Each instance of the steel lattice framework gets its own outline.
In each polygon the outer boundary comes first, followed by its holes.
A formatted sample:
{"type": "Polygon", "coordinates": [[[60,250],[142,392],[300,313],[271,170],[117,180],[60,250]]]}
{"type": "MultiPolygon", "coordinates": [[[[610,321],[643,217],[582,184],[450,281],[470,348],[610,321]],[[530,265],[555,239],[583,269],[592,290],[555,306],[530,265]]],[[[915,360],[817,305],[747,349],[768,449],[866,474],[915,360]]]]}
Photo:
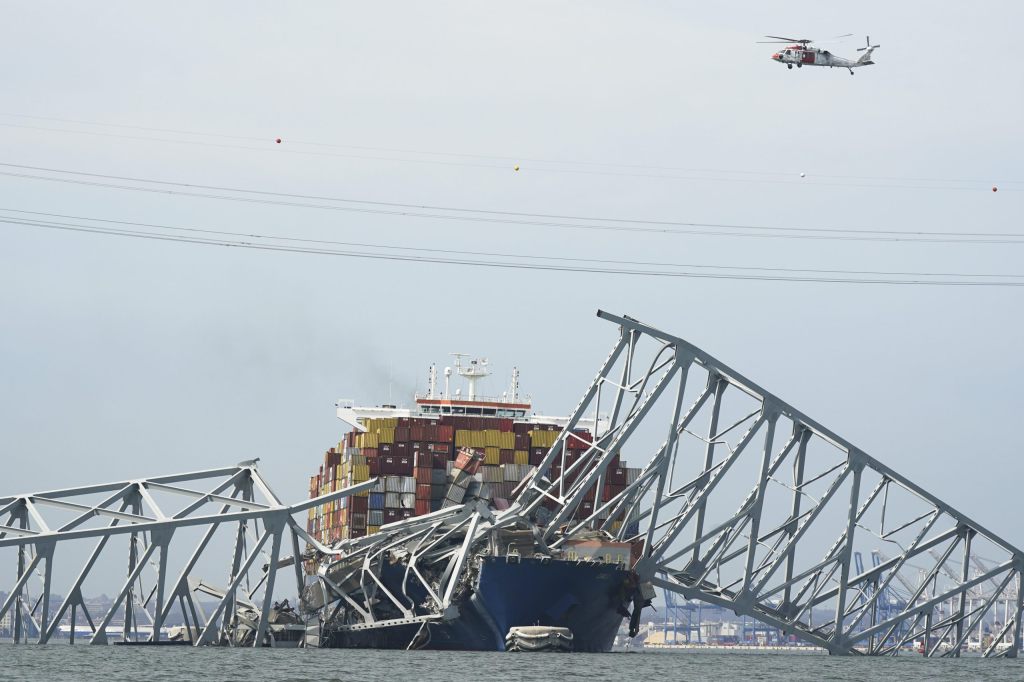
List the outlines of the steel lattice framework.
{"type": "MultiPolygon", "coordinates": [[[[957,656],[969,646],[988,656],[1015,657],[1020,646],[1024,593],[1023,552],[690,343],[632,319],[598,311],[599,316],[618,325],[619,338],[543,462],[522,482],[510,507],[499,512],[479,499],[381,527],[378,533],[325,547],[308,536],[292,517],[296,513],[379,485],[376,480],[290,506],[281,505],[253,465],[0,499],[0,550],[13,547],[18,555],[15,585],[0,607],[0,617],[13,608],[17,633],[30,618],[45,643],[68,609],[85,608],[81,587],[110,539],[128,535],[126,580],[98,625],[86,610],[94,643],[103,643],[117,608],[127,605],[122,637],[129,638],[134,608],[147,612],[157,634],[175,598],[198,634],[195,644],[229,644],[238,625],[237,604],[260,604],[253,646],[264,642],[277,569],[293,566],[304,609],[331,632],[421,624],[419,633],[429,633],[429,623],[457,618],[460,604],[473,597],[474,576],[482,556],[514,557],[511,545],[531,547],[535,558],[557,561],[567,540],[596,535],[633,543],[641,551],[633,568],[644,584],[724,607],[839,654],[896,655],[914,641],[925,656],[957,656]],[[218,525],[237,525],[225,587],[211,616],[202,618],[192,599],[195,568],[218,525]],[[49,614],[52,564],[62,542],[90,539],[98,542],[54,615],[49,614]],[[166,563],[173,535],[188,525],[203,528],[201,538],[173,580],[166,563]],[[620,451],[633,457],[646,445],[655,452],[634,481],[605,485],[621,479],[620,451]],[[188,498],[187,505],[168,515],[153,497],[155,492],[188,498]],[[316,579],[304,587],[299,557],[319,563],[316,579]],[[147,563],[155,567],[157,582],[147,595],[138,579],[147,563]],[[572,430],[587,419],[600,426],[590,443],[572,430]],[[33,604],[25,588],[33,572],[42,578],[42,593],[33,604]],[[59,525],[44,518],[45,509],[70,511],[71,519],[59,525]],[[291,539],[292,557],[279,558],[284,536],[291,539]],[[262,570],[253,564],[267,544],[271,547],[262,570]],[[207,493],[188,486],[213,479],[207,493]]],[[[499,649],[506,633],[494,632],[499,649]]]]}
{"type": "Polygon", "coordinates": [[[122,641],[154,640],[176,600],[197,644],[231,644],[231,634],[238,625],[237,606],[248,604],[259,614],[252,643],[256,647],[265,644],[277,570],[292,565],[298,591],[304,586],[299,541],[319,546],[292,517],[302,511],[370,488],[372,481],[289,506],[282,504],[251,462],[233,467],[0,498],[0,550],[14,551],[18,561],[13,585],[0,606],[0,620],[10,611],[15,642],[23,641],[31,630],[39,644],[48,642],[69,610],[72,644],[80,610],[93,644],[106,644],[114,617],[123,613],[122,641]],[[89,614],[82,586],[108,554],[118,538],[128,539],[120,562],[125,578],[105,614],[89,614]],[[226,575],[225,589],[208,588],[194,572],[203,555],[218,551],[211,541],[221,525],[234,530],[232,542],[223,543],[229,555],[219,564],[226,575]],[[69,585],[53,585],[54,564],[71,543],[94,541],[79,572],[69,585]],[[183,543],[174,540],[190,528],[199,530],[198,543],[178,550],[181,568],[172,574],[168,560],[183,543]],[[212,613],[207,616],[193,598],[195,590],[220,597],[212,613]],[[41,585],[37,598],[32,600],[28,582],[36,574],[41,585]],[[156,576],[148,589],[142,579],[148,566],[156,576]],[[281,559],[282,542],[290,540],[292,556],[281,559]],[[59,606],[51,614],[51,594],[64,594],[59,606]],[[140,636],[140,618],[148,622],[140,636]],[[255,564],[263,556],[265,565],[255,564]]]}
{"type": "Polygon", "coordinates": [[[1021,641],[1024,552],[711,356],[682,339],[632,319],[599,311],[598,316],[618,324],[621,334],[557,441],[509,514],[530,515],[543,504],[555,510],[542,535],[555,548],[577,529],[602,527],[622,539],[645,543],[635,570],[651,584],[748,615],[837,654],[896,654],[909,642],[917,642],[924,655],[958,656],[973,632],[990,631],[978,641],[983,654],[1015,657],[1021,641]],[[637,480],[579,520],[579,506],[594,498],[618,452],[639,442],[637,434],[646,424],[661,443],[637,480]],[[575,464],[564,458],[573,426],[588,414],[600,414],[610,411],[609,425],[575,464]],[[882,609],[881,599],[895,579],[912,586],[913,593],[896,613],[882,609]],[[856,571],[852,559],[857,548],[881,547],[888,557],[868,570],[856,571]],[[553,480],[544,474],[554,465],[562,474],[553,480]],[[982,565],[978,555],[998,557],[982,565]],[[983,599],[971,591],[985,586],[983,599]]]}

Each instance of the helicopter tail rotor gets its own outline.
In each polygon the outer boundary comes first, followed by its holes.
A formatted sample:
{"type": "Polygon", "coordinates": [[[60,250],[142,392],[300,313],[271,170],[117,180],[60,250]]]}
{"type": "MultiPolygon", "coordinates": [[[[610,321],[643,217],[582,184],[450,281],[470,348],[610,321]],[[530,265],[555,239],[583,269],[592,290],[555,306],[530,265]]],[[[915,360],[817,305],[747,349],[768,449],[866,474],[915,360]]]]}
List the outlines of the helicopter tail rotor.
{"type": "Polygon", "coordinates": [[[880,47],[880,45],[871,45],[870,38],[868,35],[866,38],[866,47],[857,48],[857,51],[863,51],[875,49],[880,47]]]}

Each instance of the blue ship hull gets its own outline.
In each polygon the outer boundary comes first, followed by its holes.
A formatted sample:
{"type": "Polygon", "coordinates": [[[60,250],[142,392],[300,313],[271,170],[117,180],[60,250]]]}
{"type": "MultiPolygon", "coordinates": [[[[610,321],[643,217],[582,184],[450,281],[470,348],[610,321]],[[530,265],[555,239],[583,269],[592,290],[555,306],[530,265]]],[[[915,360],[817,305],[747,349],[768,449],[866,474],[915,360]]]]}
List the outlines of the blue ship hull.
{"type": "Polygon", "coordinates": [[[325,636],[324,647],[406,649],[415,638],[417,642],[413,649],[504,651],[507,632],[514,626],[541,625],[568,627],[574,634],[574,651],[601,652],[610,650],[623,618],[617,610],[623,599],[623,586],[629,571],[612,565],[526,558],[510,562],[503,557],[484,557],[473,593],[458,604],[460,616],[452,621],[429,624],[427,632],[420,634],[420,623],[359,630],[337,630],[325,636]]]}

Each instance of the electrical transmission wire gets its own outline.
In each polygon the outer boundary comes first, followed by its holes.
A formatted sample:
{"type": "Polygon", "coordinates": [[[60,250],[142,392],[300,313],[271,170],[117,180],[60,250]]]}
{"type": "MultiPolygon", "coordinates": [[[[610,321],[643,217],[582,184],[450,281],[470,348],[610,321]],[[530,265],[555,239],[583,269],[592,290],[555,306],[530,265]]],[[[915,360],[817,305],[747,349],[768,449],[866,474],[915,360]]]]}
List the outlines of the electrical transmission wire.
{"type": "Polygon", "coordinates": [[[100,226],[78,223],[0,216],[0,223],[42,229],[205,245],[290,253],[323,255],[378,260],[457,265],[490,268],[653,277],[891,285],[1017,287],[1024,287],[1024,276],[910,272],[902,273],[784,268],[684,264],[555,257],[521,254],[433,249],[376,244],[330,241],[244,233],[188,227],[177,227],[3,208],[2,211],[105,223],[119,227],[100,226]],[[326,248],[328,245],[387,250],[393,253],[378,253],[362,250],[326,248]],[[668,271],[625,267],[636,265],[674,268],[668,271]],[[856,277],[840,276],[840,275],[885,275],[885,277],[856,277]],[[500,258],[505,260],[480,260],[481,256],[489,258],[500,258]],[[954,277],[959,279],[925,279],[938,277],[954,277]],[[136,226],[149,229],[127,229],[136,226]],[[192,234],[177,234],[173,232],[188,232],[192,234]],[[906,276],[916,279],[899,279],[906,276]]]}
{"type": "Polygon", "coordinates": [[[1000,232],[971,233],[967,232],[908,231],[858,228],[813,228],[630,219],[504,211],[460,207],[363,200],[229,187],[87,172],[0,162],[0,167],[58,174],[62,177],[0,170],[0,176],[150,193],[283,206],[445,220],[483,222],[566,229],[729,237],[857,241],[975,244],[1024,244],[1024,233],[1000,232]],[[111,180],[177,188],[170,189],[103,182],[99,180],[111,180]],[[332,204],[312,204],[306,200],[327,201],[332,204]]]}
{"type": "MultiPolygon", "coordinates": [[[[573,172],[572,170],[545,167],[551,165],[574,166],[585,169],[603,169],[620,168],[632,171],[641,170],[680,173],[709,173],[783,179],[793,177],[793,172],[719,168],[691,168],[653,164],[617,163],[485,154],[334,143],[296,139],[289,139],[288,144],[308,147],[405,154],[454,159],[469,159],[500,162],[500,165],[468,163],[455,164],[506,170],[509,162],[545,164],[540,170],[554,172],[573,172]]],[[[265,143],[271,138],[258,136],[203,132],[178,129],[102,122],[7,112],[0,112],[0,116],[11,118],[66,123],[112,129],[131,130],[206,138],[265,143]]],[[[904,185],[895,185],[900,188],[943,189],[968,189],[975,191],[977,187],[964,188],[946,187],[950,183],[968,184],[976,186],[988,186],[990,181],[974,178],[950,178],[852,175],[820,173],[813,173],[813,179],[867,181],[904,183],[909,182],[942,183],[937,187],[919,187],[904,185]]],[[[15,127],[65,133],[119,137],[112,133],[98,133],[94,131],[57,129],[0,122],[3,127],[15,127]]],[[[121,136],[127,138],[171,143],[204,144],[198,141],[138,136],[121,136]]],[[[999,185],[1024,185],[1024,180],[999,179],[999,185]]],[[[401,159],[357,156],[379,160],[430,162],[424,159],[401,159]]],[[[715,178],[651,175],[657,177],[698,180],[715,178]]],[[[259,147],[236,147],[251,150],[268,151],[267,146],[259,147]]],[[[301,150],[274,149],[275,152],[302,153],[301,150]]],[[[787,184],[809,184],[804,181],[787,181],[787,184]]],[[[645,178],[645,174],[623,173],[645,178]]],[[[853,185],[857,186],[878,187],[883,185],[853,185]]]]}

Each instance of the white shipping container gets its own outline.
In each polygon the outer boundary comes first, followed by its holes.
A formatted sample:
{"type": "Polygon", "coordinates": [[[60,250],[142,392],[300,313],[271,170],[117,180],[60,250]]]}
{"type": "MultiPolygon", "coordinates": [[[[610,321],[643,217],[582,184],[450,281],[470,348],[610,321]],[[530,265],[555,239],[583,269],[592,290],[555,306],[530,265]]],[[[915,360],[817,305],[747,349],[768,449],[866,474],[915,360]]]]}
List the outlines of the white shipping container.
{"type": "Polygon", "coordinates": [[[416,490],[416,479],[413,477],[399,477],[401,481],[401,488],[400,492],[405,493],[411,493],[415,494],[416,490]]]}
{"type": "Polygon", "coordinates": [[[389,476],[385,478],[385,491],[389,493],[399,493],[403,492],[403,488],[402,477],[396,476],[389,476]]]}
{"type": "Polygon", "coordinates": [[[401,508],[410,509],[415,509],[415,505],[416,499],[414,493],[401,493],[400,498],[401,508]]]}
{"type": "Polygon", "coordinates": [[[397,492],[390,492],[385,494],[385,508],[400,508],[401,504],[401,494],[397,492]]]}

